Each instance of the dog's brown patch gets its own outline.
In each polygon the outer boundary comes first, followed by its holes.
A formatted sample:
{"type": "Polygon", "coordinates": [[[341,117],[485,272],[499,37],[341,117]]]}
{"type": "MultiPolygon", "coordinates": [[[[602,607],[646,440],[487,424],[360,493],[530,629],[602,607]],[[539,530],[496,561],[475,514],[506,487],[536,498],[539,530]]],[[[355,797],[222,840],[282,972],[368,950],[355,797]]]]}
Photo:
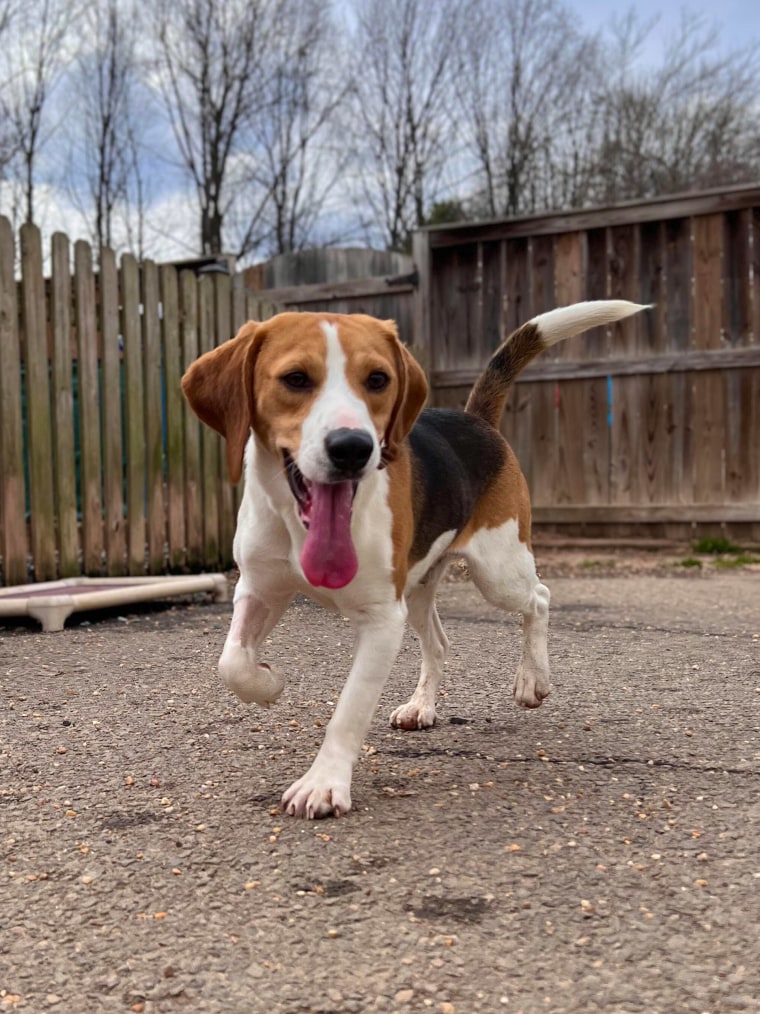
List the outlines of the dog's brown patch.
{"type": "Polygon", "coordinates": [[[479,499],[469,520],[451,546],[452,551],[463,548],[479,530],[499,527],[512,519],[517,521],[519,539],[531,550],[531,509],[528,488],[514,452],[505,441],[506,453],[504,464],[495,475],[479,499]]]}

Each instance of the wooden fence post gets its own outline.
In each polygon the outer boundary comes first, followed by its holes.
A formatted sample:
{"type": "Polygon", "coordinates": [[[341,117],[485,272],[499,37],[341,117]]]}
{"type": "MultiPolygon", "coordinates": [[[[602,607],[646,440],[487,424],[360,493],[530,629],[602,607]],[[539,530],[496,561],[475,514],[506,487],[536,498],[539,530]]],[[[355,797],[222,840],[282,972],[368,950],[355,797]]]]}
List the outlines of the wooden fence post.
{"type": "Polygon", "coordinates": [[[163,473],[162,397],[163,393],[159,308],[158,270],[154,262],[146,260],[142,265],[141,275],[144,397],[145,402],[146,486],[146,504],[148,539],[148,573],[161,573],[164,566],[165,524],[163,473]]]}
{"type": "Polygon", "coordinates": [[[122,325],[124,366],[124,405],[126,440],[125,454],[126,464],[128,552],[128,573],[138,577],[145,573],[145,463],[146,459],[140,309],[139,276],[137,263],[133,255],[126,254],[121,257],[122,325]]]}
{"type": "Polygon", "coordinates": [[[40,231],[36,226],[26,223],[21,228],[22,309],[27,405],[27,419],[31,545],[35,579],[39,581],[50,580],[56,578],[53,459],[49,372],[49,355],[40,231]]]}
{"type": "Polygon", "coordinates": [[[431,345],[430,303],[431,297],[430,277],[431,257],[429,234],[423,231],[418,231],[413,234],[413,258],[418,277],[418,283],[413,295],[413,323],[414,331],[411,343],[412,352],[429,377],[434,365],[433,352],[431,345]]]}
{"type": "MultiPolygon", "coordinates": [[[[228,474],[226,454],[222,451],[219,457],[219,547],[220,565],[229,566],[232,561],[232,544],[235,530],[236,512],[234,490],[228,474]]],[[[216,274],[215,278],[215,324],[216,344],[221,344],[231,338],[233,333],[232,314],[232,299],[231,280],[228,275],[216,274]]]]}
{"type": "MultiPolygon", "coordinates": [[[[201,445],[201,422],[184,399],[183,411],[185,486],[185,509],[187,564],[192,569],[198,569],[203,563],[203,527],[201,445]]],[[[190,271],[181,271],[180,276],[182,363],[184,371],[199,355],[199,323],[198,288],[196,276],[190,271]]]]}
{"type": "Polygon", "coordinates": [[[80,452],[83,566],[84,574],[97,575],[102,572],[103,536],[101,486],[100,395],[99,385],[94,283],[91,248],[84,240],[75,243],[75,293],[77,336],[80,452]]]}
{"type": "Polygon", "coordinates": [[[58,572],[63,579],[80,573],[75,446],[74,404],[72,362],[71,295],[70,250],[68,238],[60,232],[52,236],[51,285],[52,377],[55,459],[55,507],[57,522],[59,559],[58,572]]]}
{"type": "MultiPolygon", "coordinates": [[[[202,471],[201,484],[203,507],[202,517],[203,525],[203,556],[204,564],[209,567],[217,567],[219,563],[219,495],[220,455],[220,438],[209,426],[203,426],[201,436],[202,471]]],[[[203,275],[198,280],[199,310],[199,355],[216,346],[215,332],[214,281],[210,275],[203,275]]]]}
{"type": "Polygon", "coordinates": [[[162,309],[162,356],[164,367],[166,411],[167,522],[169,565],[172,570],[180,569],[185,561],[184,463],[183,410],[180,382],[182,370],[179,319],[179,301],[177,272],[173,266],[165,265],[160,268],[160,285],[162,309]]]}
{"type": "Polygon", "coordinates": [[[124,444],[122,434],[122,410],[124,377],[120,347],[119,286],[115,255],[111,249],[103,247],[100,251],[100,317],[102,340],[101,410],[103,441],[103,475],[105,540],[107,573],[111,576],[123,576],[127,571],[126,527],[124,513],[124,444]]]}
{"type": "Polygon", "coordinates": [[[10,222],[4,217],[0,217],[0,534],[0,550],[3,560],[3,580],[9,585],[26,583],[28,579],[27,558],[28,549],[25,516],[25,492],[22,413],[22,381],[18,319],[17,285],[15,275],[15,244],[10,222]]]}

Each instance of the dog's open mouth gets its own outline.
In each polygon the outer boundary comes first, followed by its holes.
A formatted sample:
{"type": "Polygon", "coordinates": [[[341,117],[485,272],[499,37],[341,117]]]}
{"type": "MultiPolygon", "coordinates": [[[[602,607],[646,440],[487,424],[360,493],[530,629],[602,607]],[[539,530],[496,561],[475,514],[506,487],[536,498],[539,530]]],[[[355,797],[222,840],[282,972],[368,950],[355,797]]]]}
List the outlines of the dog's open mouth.
{"type": "Polygon", "coordinates": [[[309,584],[331,588],[342,588],[352,580],[358,568],[358,561],[351,534],[352,504],[359,483],[351,479],[329,483],[318,483],[305,479],[289,452],[283,451],[286,476],[297,505],[299,519],[308,533],[301,554],[301,564],[309,584]]]}

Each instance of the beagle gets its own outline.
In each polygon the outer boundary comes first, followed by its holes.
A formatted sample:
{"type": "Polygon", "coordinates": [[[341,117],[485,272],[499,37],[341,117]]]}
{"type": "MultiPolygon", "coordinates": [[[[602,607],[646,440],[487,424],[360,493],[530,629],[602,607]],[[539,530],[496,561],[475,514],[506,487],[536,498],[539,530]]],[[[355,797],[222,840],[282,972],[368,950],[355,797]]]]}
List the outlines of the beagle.
{"type": "Polygon", "coordinates": [[[523,647],[512,691],[518,706],[537,708],[550,691],[547,646],[549,591],[537,576],[530,541],[530,505],[527,487],[514,454],[498,429],[509,388],[518,373],[543,350],[586,329],[622,319],[644,308],[620,299],[576,304],[541,314],[519,328],[498,348],[473,388],[464,411],[422,409],[429,389],[422,369],[399,340],[394,323],[367,316],[285,312],[262,323],[247,322],[233,338],[193,362],[182,379],[183,392],[200,419],[224,436],[230,480],[246,479],[232,551],[240,571],[230,628],[218,666],[224,683],[242,700],[269,707],[283,692],[284,676],[258,656],[260,647],[296,593],[303,593],[349,618],[355,633],[355,659],[317,755],[309,770],[282,795],[287,813],[312,819],[350,811],[352,770],[400,645],[407,618],[421,640],[421,676],[412,697],[390,714],[391,726],[406,730],[430,728],[436,721],[436,699],[448,645],[434,602],[436,587],[451,556],[464,557],[476,586],[491,604],[523,615],[523,647]]]}

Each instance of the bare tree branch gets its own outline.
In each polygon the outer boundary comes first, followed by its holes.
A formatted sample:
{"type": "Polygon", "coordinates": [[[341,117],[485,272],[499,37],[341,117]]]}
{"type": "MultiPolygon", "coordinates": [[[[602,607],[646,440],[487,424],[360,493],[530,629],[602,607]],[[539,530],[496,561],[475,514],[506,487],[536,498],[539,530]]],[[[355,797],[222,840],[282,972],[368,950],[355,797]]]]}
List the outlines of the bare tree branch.
{"type": "Polygon", "coordinates": [[[223,219],[229,200],[225,190],[231,159],[238,153],[246,124],[262,101],[261,67],[272,29],[272,3],[265,0],[160,0],[157,7],[158,69],[161,89],[183,163],[194,183],[201,210],[200,240],[203,253],[221,253],[223,248],[223,219]]]}
{"type": "Polygon", "coordinates": [[[34,195],[38,157],[49,135],[45,130],[45,116],[47,103],[64,66],[66,53],[65,40],[80,14],[79,8],[68,5],[61,0],[42,0],[36,5],[20,4],[13,17],[14,41],[6,55],[10,69],[6,99],[14,145],[20,165],[25,222],[34,221],[34,195]]]}
{"type": "Polygon", "coordinates": [[[373,211],[391,249],[406,246],[411,230],[424,222],[427,208],[437,197],[437,186],[451,149],[453,126],[452,85],[460,6],[450,0],[364,0],[358,6],[353,46],[357,58],[354,77],[355,151],[363,196],[373,211]]]}

